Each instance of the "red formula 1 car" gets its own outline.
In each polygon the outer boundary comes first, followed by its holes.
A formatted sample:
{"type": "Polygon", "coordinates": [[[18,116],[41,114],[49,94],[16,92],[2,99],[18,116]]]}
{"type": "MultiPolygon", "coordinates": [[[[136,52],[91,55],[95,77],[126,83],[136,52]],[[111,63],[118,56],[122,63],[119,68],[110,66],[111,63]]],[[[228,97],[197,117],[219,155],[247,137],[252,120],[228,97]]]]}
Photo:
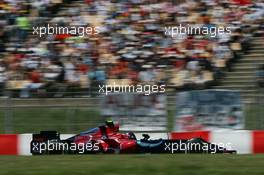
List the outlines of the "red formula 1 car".
{"type": "Polygon", "coordinates": [[[33,138],[31,142],[31,152],[33,155],[54,154],[76,154],[109,153],[236,153],[236,151],[227,149],[207,142],[201,138],[195,138],[188,140],[179,140],[161,139],[153,140],[149,139],[149,135],[143,133],[143,139],[138,140],[133,132],[125,133],[119,133],[119,125],[115,124],[111,121],[107,121],[104,125],[88,130],[69,138],[62,140],[60,138],[60,134],[55,131],[42,131],[38,134],[33,134],[33,138]]]}

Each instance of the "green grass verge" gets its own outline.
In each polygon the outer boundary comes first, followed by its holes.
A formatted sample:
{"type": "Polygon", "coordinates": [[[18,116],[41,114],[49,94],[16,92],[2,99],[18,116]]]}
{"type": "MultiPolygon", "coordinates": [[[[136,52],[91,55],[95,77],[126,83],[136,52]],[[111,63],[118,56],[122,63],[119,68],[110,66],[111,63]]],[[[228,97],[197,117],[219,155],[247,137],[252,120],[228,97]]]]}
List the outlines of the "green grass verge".
{"type": "MultiPolygon", "coordinates": [[[[21,108],[12,110],[10,115],[8,115],[12,117],[12,123],[11,125],[12,133],[27,133],[38,132],[41,130],[55,130],[59,131],[63,133],[73,133],[85,130],[92,127],[97,126],[98,123],[102,123],[104,120],[100,115],[100,114],[97,110],[82,108],[21,108]]],[[[6,115],[4,111],[0,111],[0,121],[3,121],[6,115]]],[[[1,133],[4,133],[5,124],[2,122],[0,124],[0,129],[1,133]]]]}
{"type": "Polygon", "coordinates": [[[33,174],[44,175],[98,175],[133,175],[137,174],[144,175],[177,175],[181,174],[188,175],[237,175],[235,174],[244,175],[263,175],[264,170],[263,163],[264,155],[181,155],[175,155],[101,155],[63,156],[42,156],[24,157],[20,156],[0,157],[0,162],[1,166],[0,171],[0,175],[29,175],[33,174]]]}
{"type": "MultiPolygon", "coordinates": [[[[0,111],[0,133],[5,133],[6,124],[5,119],[4,121],[5,116],[11,116],[12,118],[10,127],[12,131],[9,133],[29,133],[38,132],[41,130],[56,130],[62,133],[77,133],[86,129],[94,127],[104,122],[105,118],[101,117],[100,114],[99,109],[83,108],[78,107],[74,108],[17,108],[9,111],[2,109],[0,111]]],[[[264,110],[263,106],[253,104],[245,106],[245,121],[246,125],[245,129],[264,129],[264,110]]],[[[174,106],[167,106],[168,116],[167,131],[173,131],[174,118],[176,110],[174,106]]]]}

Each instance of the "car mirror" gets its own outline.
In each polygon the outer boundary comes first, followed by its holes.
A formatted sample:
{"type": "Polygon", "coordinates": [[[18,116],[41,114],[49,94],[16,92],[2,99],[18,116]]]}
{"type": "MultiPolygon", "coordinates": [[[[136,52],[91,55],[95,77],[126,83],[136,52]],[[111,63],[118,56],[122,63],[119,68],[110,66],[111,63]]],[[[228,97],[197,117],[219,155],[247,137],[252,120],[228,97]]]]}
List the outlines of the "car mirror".
{"type": "Polygon", "coordinates": [[[147,134],[142,134],[143,138],[143,139],[147,140],[151,137],[147,134]]]}

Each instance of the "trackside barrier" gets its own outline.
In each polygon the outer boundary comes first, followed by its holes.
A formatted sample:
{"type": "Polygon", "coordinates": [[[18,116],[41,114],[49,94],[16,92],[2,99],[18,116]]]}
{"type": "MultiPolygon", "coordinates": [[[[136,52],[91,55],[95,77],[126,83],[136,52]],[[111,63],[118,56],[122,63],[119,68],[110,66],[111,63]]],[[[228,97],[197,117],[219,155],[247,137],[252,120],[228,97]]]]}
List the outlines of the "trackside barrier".
{"type": "Polygon", "coordinates": [[[173,139],[181,139],[185,138],[188,139],[194,137],[200,137],[207,141],[213,143],[227,145],[228,143],[231,147],[231,148],[238,151],[238,154],[247,154],[264,153],[264,130],[255,130],[251,131],[247,130],[240,130],[236,131],[203,131],[187,132],[171,133],[170,138],[173,139]]]}
{"type": "MultiPolygon", "coordinates": [[[[238,151],[238,154],[247,154],[264,153],[264,130],[256,130],[252,131],[244,130],[237,131],[206,131],[184,132],[160,133],[148,133],[152,139],[156,139],[160,138],[167,139],[167,138],[174,139],[189,139],[195,137],[200,137],[209,142],[219,144],[224,144],[222,145],[230,144],[231,148],[238,151]]],[[[30,155],[30,142],[32,139],[32,134],[0,134],[0,155],[30,155]]],[[[64,139],[71,137],[74,134],[61,134],[61,138],[64,139]]],[[[136,138],[141,138],[142,133],[136,133],[136,138]]]]}

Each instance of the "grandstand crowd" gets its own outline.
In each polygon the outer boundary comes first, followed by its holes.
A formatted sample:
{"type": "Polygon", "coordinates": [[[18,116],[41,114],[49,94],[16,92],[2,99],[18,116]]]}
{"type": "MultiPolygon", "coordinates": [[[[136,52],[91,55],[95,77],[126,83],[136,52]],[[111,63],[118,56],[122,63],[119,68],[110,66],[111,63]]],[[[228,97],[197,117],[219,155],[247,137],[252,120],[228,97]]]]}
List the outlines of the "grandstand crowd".
{"type": "Polygon", "coordinates": [[[17,92],[20,97],[32,97],[31,91],[44,96],[51,92],[55,96],[62,96],[65,91],[71,92],[83,90],[87,92],[97,88],[99,84],[107,84],[113,82],[121,84],[165,84],[168,88],[185,89],[201,89],[209,87],[225,76],[225,71],[232,71],[232,64],[250,49],[249,44],[252,37],[263,35],[264,13],[264,3],[260,0],[253,1],[245,0],[188,0],[177,3],[168,1],[148,0],[86,0],[82,1],[60,0],[0,0],[0,86],[2,95],[6,90],[17,92]],[[44,26],[48,24],[63,26],[83,26],[100,27],[100,34],[82,37],[76,35],[69,35],[57,34],[40,37],[32,34],[32,26],[44,26]],[[205,35],[183,35],[175,37],[165,36],[164,27],[180,25],[197,25],[210,27],[217,26],[231,27],[233,31],[229,34],[219,35],[212,37],[205,35]]]}

